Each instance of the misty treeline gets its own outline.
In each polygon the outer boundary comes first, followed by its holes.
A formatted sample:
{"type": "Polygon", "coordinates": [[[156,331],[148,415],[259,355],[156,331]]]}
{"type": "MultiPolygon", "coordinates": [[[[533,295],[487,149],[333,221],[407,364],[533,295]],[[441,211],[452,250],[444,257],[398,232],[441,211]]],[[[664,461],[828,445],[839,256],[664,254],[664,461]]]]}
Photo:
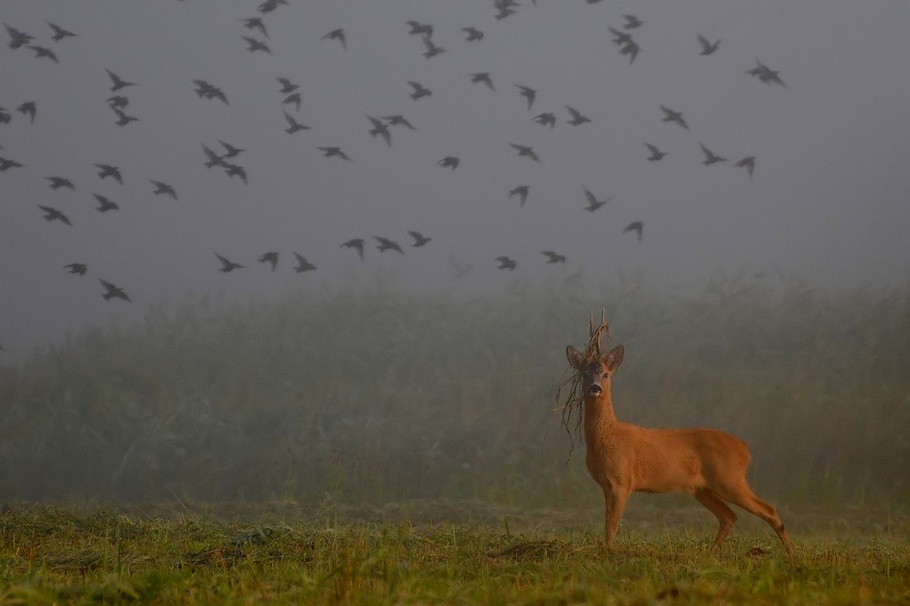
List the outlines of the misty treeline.
{"type": "Polygon", "coordinates": [[[508,504],[561,507],[598,505],[599,492],[584,470],[584,445],[573,445],[574,419],[565,427],[555,398],[557,385],[569,375],[564,346],[586,343],[589,314],[605,308],[614,344],[623,343],[627,353],[612,387],[619,418],[650,426],[711,426],[732,432],[749,441],[754,455],[751,480],[758,493],[785,503],[899,501],[910,495],[910,293],[906,288],[823,294],[797,281],[770,284],[770,278],[715,278],[699,291],[659,293],[632,279],[619,286],[585,290],[561,284],[515,286],[498,294],[464,296],[410,292],[386,283],[290,293],[277,300],[239,303],[197,296],[153,311],[140,324],[88,329],[35,352],[25,363],[0,370],[0,498],[7,500],[198,501],[289,499],[315,502],[381,503],[416,498],[482,499],[508,504]]]}

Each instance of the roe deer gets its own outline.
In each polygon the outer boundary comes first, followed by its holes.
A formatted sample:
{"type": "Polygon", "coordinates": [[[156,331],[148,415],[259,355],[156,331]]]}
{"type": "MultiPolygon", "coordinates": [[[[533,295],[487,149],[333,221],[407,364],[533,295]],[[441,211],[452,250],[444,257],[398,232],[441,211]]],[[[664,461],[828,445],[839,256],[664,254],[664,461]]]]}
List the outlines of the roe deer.
{"type": "Polygon", "coordinates": [[[757,497],[748,485],[746,473],[751,457],[746,442],[730,434],[712,429],[658,429],[642,427],[616,420],[611,397],[611,377],[622,362],[624,350],[621,344],[601,356],[599,335],[608,328],[605,323],[595,332],[592,319],[592,339],[584,353],[569,345],[566,350],[568,361],[581,380],[586,463],[589,472],[602,489],[605,501],[605,536],[607,545],[612,544],[629,495],[636,491],[653,493],[684,492],[690,494],[715,515],[720,523],[713,549],[719,549],[738,517],[726,502],[735,504],[765,521],[774,529],[790,555],[794,554],[793,546],[775,507],[757,497]]]}

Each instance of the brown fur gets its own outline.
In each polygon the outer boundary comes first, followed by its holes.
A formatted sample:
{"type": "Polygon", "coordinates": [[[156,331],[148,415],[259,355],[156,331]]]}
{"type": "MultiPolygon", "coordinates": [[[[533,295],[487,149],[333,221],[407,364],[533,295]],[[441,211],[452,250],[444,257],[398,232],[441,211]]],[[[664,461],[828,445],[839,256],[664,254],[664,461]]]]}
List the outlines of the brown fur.
{"type": "Polygon", "coordinates": [[[613,407],[610,387],[612,374],[621,364],[624,350],[621,344],[602,356],[592,359],[570,345],[566,351],[569,362],[581,377],[584,412],[583,416],[587,469],[603,490],[605,501],[605,538],[608,545],[612,544],[629,495],[633,492],[684,492],[690,494],[718,518],[719,528],[713,547],[719,548],[738,518],[727,503],[733,503],[766,521],[776,532],[790,555],[794,553],[792,544],[775,507],[756,496],[748,485],[746,473],[751,457],[746,443],[733,435],[712,429],[655,429],[642,427],[617,420],[613,407]]]}

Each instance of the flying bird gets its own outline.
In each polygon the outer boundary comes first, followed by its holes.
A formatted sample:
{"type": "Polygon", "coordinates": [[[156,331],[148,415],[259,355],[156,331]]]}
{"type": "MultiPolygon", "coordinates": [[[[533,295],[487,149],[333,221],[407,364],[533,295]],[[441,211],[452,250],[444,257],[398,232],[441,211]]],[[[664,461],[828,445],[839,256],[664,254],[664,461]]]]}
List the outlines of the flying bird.
{"type": "Polygon", "coordinates": [[[11,168],[22,168],[26,166],[15,160],[6,158],[0,157],[0,172],[4,172],[11,168]]]}
{"type": "Polygon", "coordinates": [[[484,33],[480,30],[474,27],[465,27],[460,29],[467,34],[465,40],[469,42],[482,40],[484,37],[484,33]]]}
{"type": "Polygon", "coordinates": [[[68,217],[62,212],[52,207],[40,205],[36,205],[44,212],[43,218],[48,221],[58,220],[67,225],[72,227],[72,224],[68,217]]]}
{"type": "Polygon", "coordinates": [[[342,28],[334,29],[321,37],[320,40],[338,40],[341,44],[344,50],[346,51],[346,39],[345,34],[342,28]]]}
{"type": "Polygon", "coordinates": [[[24,115],[28,116],[30,123],[34,123],[34,120],[36,116],[37,108],[35,101],[28,101],[19,105],[16,110],[24,115]]]}
{"type": "Polygon", "coordinates": [[[495,88],[489,73],[487,72],[478,72],[476,73],[470,74],[470,81],[473,83],[482,83],[495,92],[495,88]]]}
{"type": "Polygon", "coordinates": [[[101,180],[109,177],[115,180],[122,185],[123,181],[119,168],[111,165],[103,164],[94,164],[99,170],[97,174],[101,180]]]}
{"type": "Polygon", "coordinates": [[[520,204],[523,208],[529,194],[529,185],[520,185],[508,191],[508,197],[511,198],[517,195],[519,196],[520,204]]]}
{"type": "Polygon", "coordinates": [[[525,146],[513,143],[509,143],[509,145],[518,151],[518,155],[528,157],[536,162],[540,163],[541,161],[537,155],[530,146],[525,146]]]}
{"type": "Polygon", "coordinates": [[[36,45],[29,45],[28,49],[29,48],[35,52],[35,58],[47,58],[59,64],[58,58],[52,50],[48,48],[36,45]]]}
{"type": "Polygon", "coordinates": [[[440,47],[433,43],[429,36],[423,36],[422,41],[425,46],[427,50],[422,54],[428,59],[433,57],[441,53],[446,52],[446,49],[440,47]]]}
{"type": "Polygon", "coordinates": [[[401,115],[392,115],[388,116],[384,116],[383,119],[387,120],[389,125],[392,126],[402,125],[412,130],[416,130],[416,128],[407,120],[401,115]]]}
{"type": "Polygon", "coordinates": [[[252,53],[259,51],[267,53],[272,54],[270,47],[265,43],[261,41],[251,37],[247,36],[241,36],[247,43],[247,50],[252,53]]]}
{"type": "Polygon", "coordinates": [[[628,55],[630,59],[630,65],[633,63],[637,56],[641,51],[641,46],[634,41],[630,40],[629,42],[625,44],[620,47],[619,51],[621,55],[628,55]]]}
{"type": "Polygon", "coordinates": [[[701,149],[706,158],[702,163],[707,166],[715,163],[720,162],[726,161],[726,158],[719,156],[712,151],[703,144],[699,143],[701,149]]]}
{"type": "Polygon", "coordinates": [[[624,46],[634,42],[631,34],[623,31],[617,30],[609,26],[608,29],[614,36],[613,42],[619,46],[624,46]]]}
{"type": "Polygon", "coordinates": [[[264,37],[269,38],[267,30],[261,18],[255,17],[250,18],[245,18],[241,20],[246,28],[251,30],[257,28],[264,37]]]}
{"type": "Polygon", "coordinates": [[[294,267],[295,273],[300,273],[318,269],[315,265],[311,263],[304,257],[297,252],[293,252],[294,255],[297,261],[297,265],[294,267]]]}
{"type": "Polygon", "coordinates": [[[271,270],[274,271],[277,265],[279,257],[279,253],[274,251],[270,251],[265,253],[264,253],[258,258],[258,262],[263,263],[269,263],[271,266],[271,270]]]}
{"type": "Polygon", "coordinates": [[[230,272],[236,269],[243,268],[244,266],[238,263],[233,262],[222,256],[215,253],[215,255],[221,263],[222,267],[218,270],[224,273],[230,272]]]}
{"type": "Polygon", "coordinates": [[[553,264],[558,263],[563,263],[566,261],[566,257],[557,253],[549,250],[545,250],[540,252],[547,257],[547,263],[553,264]]]}
{"type": "Polygon", "coordinates": [[[642,221],[634,221],[624,228],[623,233],[630,232],[635,232],[637,236],[639,243],[642,239],[643,223],[642,221]]]}
{"type": "Polygon", "coordinates": [[[410,28],[408,33],[412,35],[422,35],[426,37],[431,37],[433,34],[433,26],[429,24],[422,24],[416,21],[410,20],[405,22],[410,28]]]}
{"type": "Polygon", "coordinates": [[[284,94],[288,94],[296,91],[300,85],[292,83],[288,78],[280,77],[276,78],[281,85],[281,90],[280,88],[279,93],[284,94]]]}
{"type": "Polygon", "coordinates": [[[47,25],[52,29],[54,33],[52,38],[56,43],[67,37],[76,37],[76,34],[46,20],[47,25]]]}
{"type": "Polygon", "coordinates": [[[223,158],[231,158],[236,156],[245,151],[244,149],[235,146],[222,140],[218,140],[219,144],[225,149],[225,154],[224,152],[223,158]]]}
{"type": "Polygon", "coordinates": [[[287,96],[283,99],[282,104],[295,104],[295,110],[299,112],[302,100],[301,95],[298,91],[287,96]]]}
{"type": "Polygon", "coordinates": [[[447,156],[437,162],[436,164],[443,167],[450,167],[453,171],[457,168],[460,162],[459,158],[452,156],[447,156]]]}
{"type": "Polygon", "coordinates": [[[30,43],[34,38],[34,37],[24,32],[18,30],[8,25],[4,24],[6,30],[10,37],[10,41],[8,44],[9,48],[13,49],[17,49],[30,43]]]}
{"type": "Polygon", "coordinates": [[[500,256],[495,259],[499,264],[497,268],[501,270],[507,269],[507,270],[511,271],[515,269],[517,265],[516,261],[507,256],[500,256]]]}
{"type": "Polygon", "coordinates": [[[76,275],[84,276],[87,271],[87,266],[82,263],[70,263],[63,267],[70,273],[76,275]]]}
{"type": "Polygon", "coordinates": [[[129,105],[129,98],[123,95],[115,95],[106,99],[106,102],[111,109],[123,109],[129,105]]]}
{"type": "Polygon", "coordinates": [[[756,61],[757,65],[756,67],[746,71],[746,73],[754,76],[763,82],[770,85],[775,84],[785,87],[787,87],[779,76],[779,72],[771,69],[760,61],[756,61]]]}
{"type": "Polygon", "coordinates": [[[173,186],[163,182],[150,179],[149,180],[155,187],[153,194],[158,195],[165,194],[171,196],[175,200],[179,199],[178,198],[173,186]]]}
{"type": "Polygon", "coordinates": [[[719,48],[720,39],[719,39],[712,43],[707,38],[700,34],[697,34],[698,41],[702,48],[700,55],[709,55],[714,53],[719,48]]]}
{"type": "Polygon", "coordinates": [[[285,132],[292,135],[297,132],[303,130],[308,130],[311,128],[296,121],[297,120],[285,110],[281,110],[289,126],[285,130],[285,132]]]}
{"type": "Polygon", "coordinates": [[[377,135],[382,137],[388,146],[391,146],[391,137],[387,125],[378,119],[374,117],[368,115],[366,116],[374,127],[368,132],[374,139],[377,135]]]}
{"type": "Polygon", "coordinates": [[[119,205],[106,197],[102,195],[98,194],[92,194],[98,202],[99,204],[96,208],[96,210],[103,213],[112,210],[119,210],[119,205]]]}
{"type": "Polygon", "coordinates": [[[414,238],[414,242],[411,247],[421,247],[425,245],[433,239],[425,236],[419,232],[411,230],[407,232],[414,238]]]}
{"type": "Polygon", "coordinates": [[[116,74],[109,69],[105,69],[112,82],[112,85],[110,89],[111,92],[115,92],[123,88],[136,85],[135,83],[126,81],[121,78],[116,74]]]}
{"type": "Polygon", "coordinates": [[[533,118],[533,121],[543,126],[548,126],[552,129],[556,123],[556,119],[555,114],[547,112],[543,112],[533,118]]]}
{"type": "Polygon", "coordinates": [[[400,246],[395,242],[389,239],[383,237],[373,236],[375,240],[379,243],[376,249],[383,253],[387,250],[394,250],[402,254],[404,254],[400,246]]]}
{"type": "Polygon", "coordinates": [[[407,83],[415,90],[410,95],[411,98],[416,101],[422,97],[432,95],[432,91],[424,87],[419,83],[414,81],[408,81],[407,83]]]}
{"type": "Polygon", "coordinates": [[[644,144],[648,149],[650,151],[650,155],[647,159],[652,162],[658,161],[662,159],[668,153],[661,150],[655,146],[649,143],[645,142],[644,144]]]}
{"type": "Polygon", "coordinates": [[[75,188],[71,180],[66,178],[51,176],[53,177],[45,177],[45,179],[49,181],[50,188],[55,190],[64,187],[75,190],[75,188]]]}
{"type": "Polygon", "coordinates": [[[750,178],[752,177],[754,171],[755,165],[755,156],[749,156],[743,158],[734,164],[735,167],[745,168],[750,178]]]}
{"type": "Polygon", "coordinates": [[[196,86],[194,90],[198,96],[209,100],[213,99],[217,99],[223,102],[224,104],[229,105],[228,98],[222,89],[207,82],[207,81],[199,79],[194,79],[193,81],[196,86]]]}
{"type": "Polygon", "coordinates": [[[114,108],[113,110],[118,118],[115,122],[118,126],[125,126],[134,121],[138,121],[140,119],[137,117],[128,115],[120,109],[114,108]]]}
{"type": "Polygon", "coordinates": [[[202,147],[204,153],[208,159],[204,164],[206,168],[210,168],[214,166],[219,166],[226,169],[229,166],[222,156],[219,155],[203,144],[202,147]]]}
{"type": "Polygon", "coordinates": [[[665,122],[673,122],[685,129],[689,131],[689,127],[687,123],[684,119],[681,112],[674,111],[660,104],[660,109],[663,111],[665,115],[661,120],[665,122]]]}
{"type": "Polygon", "coordinates": [[[579,111],[570,106],[566,105],[565,107],[572,117],[568,122],[568,124],[575,126],[588,122],[591,122],[591,119],[586,116],[582,115],[579,111]]]}
{"type": "Polygon", "coordinates": [[[357,252],[362,262],[364,259],[364,240],[361,238],[355,238],[345,242],[341,244],[341,247],[354,248],[357,252]]]}
{"type": "Polygon", "coordinates": [[[612,196],[609,197],[603,200],[597,200],[595,196],[585,186],[584,193],[588,204],[584,209],[592,213],[597,210],[603,206],[611,200],[612,200],[612,196]]]}
{"type": "Polygon", "coordinates": [[[328,158],[333,156],[341,158],[350,161],[351,159],[342,151],[340,147],[321,147],[317,146],[317,148],[323,152],[323,156],[328,158]]]}
{"type": "Polygon", "coordinates": [[[533,104],[536,97],[536,90],[526,86],[516,84],[515,86],[520,89],[520,95],[525,97],[527,100],[527,109],[530,110],[533,104]]]}
{"type": "Polygon", "coordinates": [[[640,20],[636,15],[632,14],[627,14],[622,16],[627,22],[622,26],[626,29],[636,29],[643,25],[644,21],[640,20]]]}
{"type": "Polygon", "coordinates": [[[242,180],[244,184],[248,184],[248,178],[245,170],[242,166],[235,164],[231,164],[227,163],[225,166],[225,172],[229,177],[238,176],[242,180]]]}
{"type": "Polygon", "coordinates": [[[113,284],[102,279],[99,279],[102,285],[106,289],[102,296],[105,300],[109,300],[113,298],[118,298],[130,302],[132,301],[123,289],[113,284]]]}

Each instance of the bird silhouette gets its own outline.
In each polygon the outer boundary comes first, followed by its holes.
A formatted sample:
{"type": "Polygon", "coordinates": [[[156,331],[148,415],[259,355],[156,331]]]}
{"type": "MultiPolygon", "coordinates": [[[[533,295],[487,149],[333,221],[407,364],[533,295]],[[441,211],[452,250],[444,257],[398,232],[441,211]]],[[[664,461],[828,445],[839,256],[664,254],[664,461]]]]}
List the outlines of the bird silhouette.
{"type": "Polygon", "coordinates": [[[194,79],[193,81],[196,86],[195,91],[198,96],[209,100],[213,99],[217,99],[221,101],[226,105],[229,105],[228,98],[222,89],[204,80],[198,79],[194,79]]]}
{"type": "Polygon", "coordinates": [[[302,99],[300,92],[296,92],[286,96],[282,101],[282,105],[289,104],[295,104],[295,111],[299,112],[302,99]]]}
{"type": "Polygon", "coordinates": [[[338,147],[321,147],[317,146],[317,149],[323,151],[323,156],[328,158],[333,156],[341,158],[350,161],[351,159],[338,147]]]}
{"type": "Polygon", "coordinates": [[[556,119],[555,114],[547,112],[543,112],[533,118],[533,121],[543,126],[549,126],[550,128],[554,127],[556,123],[556,119]]]}
{"type": "Polygon", "coordinates": [[[118,298],[130,302],[132,301],[123,289],[113,284],[102,279],[98,279],[106,291],[101,295],[105,300],[109,300],[113,298],[118,298]]]}
{"type": "Polygon", "coordinates": [[[282,110],[282,112],[289,126],[285,130],[285,132],[292,135],[297,132],[303,130],[308,130],[311,128],[298,122],[295,118],[286,111],[282,110]]]}
{"type": "Polygon", "coordinates": [[[243,268],[245,267],[241,264],[231,261],[224,257],[216,253],[215,255],[221,263],[222,265],[219,271],[226,273],[230,272],[236,269],[243,268]]]}
{"type": "Polygon", "coordinates": [[[521,156],[527,157],[539,163],[541,161],[537,155],[530,146],[525,146],[513,143],[509,143],[509,145],[518,151],[518,155],[521,156]]]}
{"type": "Polygon", "coordinates": [[[55,53],[51,49],[44,47],[36,45],[30,45],[27,47],[35,52],[35,58],[46,58],[50,59],[56,63],[60,63],[55,53]]]}
{"type": "Polygon", "coordinates": [[[689,127],[687,123],[684,119],[681,112],[674,111],[660,104],[660,108],[665,114],[661,121],[668,122],[673,122],[685,129],[689,131],[689,127]]]}
{"type": "Polygon", "coordinates": [[[56,43],[63,39],[67,37],[76,37],[76,34],[57,25],[46,20],[47,25],[54,31],[52,38],[56,43]]]}
{"type": "Polygon", "coordinates": [[[592,213],[597,210],[603,206],[611,200],[612,200],[612,196],[609,197],[603,200],[597,200],[593,193],[589,191],[585,186],[584,189],[584,193],[588,204],[584,209],[592,213]]]}
{"type": "Polygon", "coordinates": [[[382,137],[388,146],[391,146],[391,136],[386,124],[374,117],[368,115],[366,116],[374,127],[368,132],[374,139],[377,135],[382,137]]]}
{"type": "Polygon", "coordinates": [[[622,16],[627,22],[622,26],[626,29],[636,29],[643,25],[644,21],[640,20],[636,15],[632,14],[626,14],[622,16]]]}
{"type": "Polygon", "coordinates": [[[482,83],[495,92],[495,87],[490,76],[489,72],[478,72],[469,75],[472,83],[482,83]]]}
{"type": "Polygon", "coordinates": [[[8,25],[4,24],[6,30],[10,37],[10,41],[8,44],[9,48],[13,49],[17,49],[30,43],[35,38],[32,36],[24,32],[18,30],[8,25]]]}
{"type": "Polygon", "coordinates": [[[513,271],[517,265],[516,261],[507,256],[500,256],[495,259],[499,264],[497,268],[501,270],[508,269],[506,270],[513,271]]]}
{"type": "Polygon", "coordinates": [[[355,238],[347,241],[341,244],[341,248],[342,247],[352,248],[357,251],[358,255],[363,262],[364,258],[364,240],[361,238],[355,238]]]}
{"type": "Polygon", "coordinates": [[[624,228],[623,233],[630,232],[635,232],[637,236],[639,243],[642,239],[643,225],[643,221],[634,221],[624,228]]]}
{"type": "Polygon", "coordinates": [[[526,86],[517,84],[515,85],[520,91],[520,95],[525,97],[527,100],[527,109],[530,110],[536,98],[536,90],[526,86]]]}
{"type": "Polygon", "coordinates": [[[272,54],[270,47],[266,43],[254,38],[247,36],[241,36],[247,43],[247,50],[252,53],[254,53],[258,51],[267,53],[268,54],[272,54]]]}
{"type": "Polygon", "coordinates": [[[419,232],[411,230],[407,232],[414,238],[414,242],[411,247],[421,247],[425,245],[433,239],[425,236],[419,232]]]}
{"type": "Polygon", "coordinates": [[[238,176],[242,180],[244,184],[248,184],[248,178],[244,167],[236,164],[231,164],[229,163],[225,165],[225,172],[229,177],[238,176]]]}
{"type": "Polygon", "coordinates": [[[231,158],[236,156],[245,151],[244,149],[235,146],[222,140],[218,140],[219,144],[225,149],[225,154],[221,157],[226,158],[231,158]]]}
{"type": "Polygon", "coordinates": [[[726,161],[726,158],[719,156],[712,151],[703,144],[699,143],[701,149],[706,158],[702,163],[707,166],[715,163],[722,162],[726,161]]]}
{"type": "Polygon", "coordinates": [[[566,261],[566,257],[553,251],[549,250],[545,250],[540,252],[547,257],[547,263],[553,264],[558,263],[563,263],[566,261]]]}
{"type": "Polygon", "coordinates": [[[750,178],[752,177],[755,167],[755,156],[747,156],[738,161],[733,165],[736,167],[745,168],[750,178]]]}
{"type": "Polygon", "coordinates": [[[446,49],[440,47],[432,42],[431,38],[428,36],[423,36],[422,41],[426,48],[426,50],[422,55],[429,59],[441,53],[446,52],[446,49]]]}
{"type": "Polygon", "coordinates": [[[129,104],[129,98],[123,95],[115,95],[106,99],[106,102],[111,109],[121,109],[126,108],[129,104]]]}
{"type": "Polygon", "coordinates": [[[132,122],[140,120],[138,117],[128,115],[120,109],[115,108],[114,111],[118,118],[115,122],[118,126],[125,126],[132,122]]]}
{"type": "Polygon", "coordinates": [[[274,271],[277,265],[279,258],[279,253],[274,251],[269,251],[264,253],[258,258],[258,262],[263,263],[269,263],[271,266],[271,270],[274,271]]]}
{"type": "Polygon", "coordinates": [[[70,273],[76,275],[84,276],[87,271],[87,266],[82,263],[70,263],[63,267],[70,273]]]}
{"type": "Polygon", "coordinates": [[[6,158],[0,157],[0,172],[4,172],[12,168],[22,168],[26,166],[15,160],[6,158]]]}
{"type": "Polygon", "coordinates": [[[281,88],[278,93],[284,94],[288,94],[292,93],[298,89],[300,85],[292,83],[288,78],[281,77],[277,77],[278,82],[281,84],[281,88]]]}
{"type": "Polygon", "coordinates": [[[587,122],[591,122],[591,119],[586,116],[582,115],[579,111],[570,106],[566,105],[565,107],[572,117],[568,122],[569,125],[577,126],[587,122]]]}
{"type": "Polygon", "coordinates": [[[417,129],[406,119],[401,115],[391,115],[389,116],[385,116],[382,118],[386,120],[390,126],[396,126],[401,125],[413,130],[417,129]]]}
{"type": "Polygon", "coordinates": [[[204,164],[206,168],[211,168],[214,166],[219,166],[226,169],[229,165],[222,156],[219,155],[203,144],[202,147],[203,151],[207,158],[207,160],[204,164]]]}
{"type": "Polygon", "coordinates": [[[55,177],[45,177],[45,179],[49,181],[49,186],[55,190],[64,187],[74,190],[75,188],[71,180],[66,178],[60,177],[55,177]]]}
{"type": "Polygon", "coordinates": [[[106,197],[102,195],[98,194],[92,194],[98,202],[99,204],[96,208],[96,210],[103,213],[112,210],[119,210],[119,205],[106,197]]]}
{"type": "Polygon", "coordinates": [[[264,37],[269,38],[267,30],[261,18],[255,17],[250,18],[245,18],[241,19],[245,27],[250,30],[257,29],[264,37]]]}
{"type": "Polygon", "coordinates": [[[769,85],[776,84],[785,87],[787,87],[780,77],[778,71],[772,70],[761,62],[757,60],[757,67],[747,70],[747,74],[755,76],[761,81],[769,85]]]}
{"type": "Polygon", "coordinates": [[[97,174],[101,180],[109,177],[115,180],[122,185],[123,183],[123,179],[119,167],[105,164],[94,164],[99,169],[97,174]]]}
{"type": "Polygon", "coordinates": [[[384,252],[387,250],[394,250],[402,254],[404,254],[402,249],[399,244],[387,238],[377,236],[373,236],[378,243],[377,249],[380,252],[384,252]]]}
{"type": "Polygon", "coordinates": [[[35,101],[28,101],[19,105],[16,110],[29,118],[30,123],[34,123],[37,111],[37,107],[35,101]]]}
{"type": "Polygon", "coordinates": [[[44,213],[43,218],[48,221],[58,220],[67,225],[72,227],[72,224],[68,217],[62,212],[55,208],[42,205],[37,205],[44,213]]]}
{"type": "Polygon", "coordinates": [[[123,88],[131,86],[135,86],[135,83],[126,81],[121,78],[115,73],[109,69],[105,69],[108,75],[112,82],[112,85],[110,89],[111,92],[115,92],[123,88]]]}
{"type": "Polygon", "coordinates": [[[651,152],[649,157],[647,159],[652,162],[658,161],[668,154],[666,152],[662,151],[655,146],[649,143],[645,142],[644,144],[648,149],[651,152]]]}
{"type": "Polygon", "coordinates": [[[459,158],[452,156],[447,156],[440,160],[436,164],[443,167],[450,167],[453,171],[459,166],[460,160],[459,158]]]}
{"type": "Polygon", "coordinates": [[[616,45],[621,47],[629,44],[634,42],[631,34],[623,31],[617,30],[609,26],[608,29],[614,36],[613,41],[616,45]]]}
{"type": "Polygon", "coordinates": [[[415,90],[409,95],[415,101],[423,97],[432,95],[432,91],[424,87],[419,83],[414,81],[408,81],[407,83],[415,90]]]}
{"type": "Polygon", "coordinates": [[[520,201],[520,206],[523,207],[527,199],[529,192],[529,185],[520,185],[508,191],[509,199],[518,194],[520,201]]]}
{"type": "Polygon", "coordinates": [[[310,263],[307,259],[298,253],[293,251],[293,253],[297,261],[297,265],[294,267],[295,273],[300,273],[308,271],[316,270],[317,268],[314,264],[310,263]]]}
{"type": "Polygon", "coordinates": [[[484,37],[484,32],[474,27],[464,27],[460,29],[467,34],[465,40],[469,42],[482,40],[484,37]]]}
{"type": "Polygon", "coordinates": [[[637,56],[641,51],[641,47],[633,40],[629,41],[620,47],[619,51],[621,55],[628,55],[630,59],[630,65],[633,63],[637,56]]]}
{"type": "Polygon", "coordinates": [[[330,39],[328,40],[338,40],[341,44],[344,50],[346,51],[346,37],[343,28],[336,28],[319,38],[322,40],[330,39]]]}
{"type": "Polygon", "coordinates": [[[408,33],[412,35],[421,35],[425,37],[431,37],[433,34],[433,26],[429,24],[422,24],[414,20],[410,20],[405,22],[410,28],[408,33]]]}
{"type": "Polygon", "coordinates": [[[700,34],[697,34],[698,41],[702,49],[699,55],[709,55],[714,53],[718,48],[720,43],[720,39],[719,39],[712,43],[707,38],[700,34]]]}
{"type": "Polygon", "coordinates": [[[174,200],[178,199],[177,195],[173,186],[163,182],[150,179],[149,180],[155,187],[153,194],[158,195],[165,194],[171,196],[174,200]]]}

